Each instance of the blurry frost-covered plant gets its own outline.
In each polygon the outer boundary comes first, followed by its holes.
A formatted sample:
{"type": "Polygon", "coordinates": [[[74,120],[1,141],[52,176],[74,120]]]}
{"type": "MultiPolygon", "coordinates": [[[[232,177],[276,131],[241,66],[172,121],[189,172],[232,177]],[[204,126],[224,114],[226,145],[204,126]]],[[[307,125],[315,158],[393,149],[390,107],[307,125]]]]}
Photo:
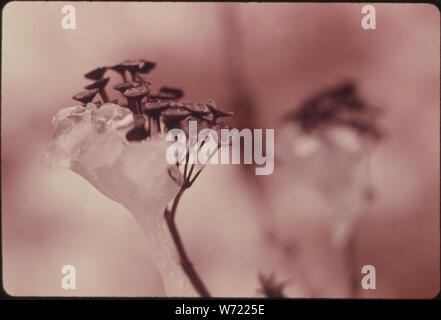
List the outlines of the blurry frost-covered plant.
{"type": "Polygon", "coordinates": [[[175,216],[178,203],[184,191],[192,185],[204,167],[193,164],[169,165],[166,160],[166,150],[168,146],[165,137],[167,131],[174,128],[180,128],[187,132],[189,120],[198,121],[198,128],[222,128],[219,118],[233,115],[219,109],[213,101],[209,99],[205,104],[183,103],[178,101],[183,95],[182,90],[164,87],[156,94],[151,94],[150,77],[149,72],[155,67],[155,63],[142,60],[124,62],[111,67],[101,67],[88,72],[84,77],[94,81],[73,97],[81,104],[59,110],[53,119],[53,138],[42,158],[45,165],[70,169],[82,176],[107,197],[118,202],[131,211],[148,238],[148,243],[153,259],[161,274],[168,295],[177,296],[209,296],[208,291],[193,267],[186,253],[175,223],[175,216]],[[110,71],[118,72],[124,81],[115,84],[113,88],[124,96],[122,103],[116,100],[110,101],[105,88],[111,78],[103,76],[110,71]],[[101,100],[93,102],[97,94],[101,100]],[[172,205],[169,210],[167,206],[172,200],[172,205]],[[126,79],[130,73],[130,80],[126,79]]]}
{"type": "Polygon", "coordinates": [[[262,273],[258,274],[258,279],[260,283],[260,287],[257,291],[261,294],[268,298],[282,298],[286,297],[284,291],[284,289],[287,283],[287,281],[281,282],[277,280],[276,281],[276,276],[274,272],[269,274],[264,274],[262,273]]]}
{"type": "Polygon", "coordinates": [[[350,234],[351,228],[359,211],[357,197],[351,191],[359,192],[365,196],[371,196],[371,190],[364,187],[360,191],[354,183],[354,173],[357,166],[368,157],[369,146],[380,138],[380,133],[376,125],[376,120],[380,110],[375,107],[368,106],[360,97],[353,82],[347,82],[319,93],[307,100],[298,108],[285,117],[285,125],[279,135],[278,150],[289,150],[276,155],[281,164],[295,165],[295,179],[303,183],[309,184],[324,196],[333,206],[328,213],[328,218],[332,239],[336,245],[343,245],[350,234]]]}
{"type": "MultiPolygon", "coordinates": [[[[323,200],[322,206],[315,203],[303,203],[315,212],[301,209],[297,212],[301,217],[304,213],[304,221],[308,221],[307,215],[318,217],[323,213],[332,244],[336,252],[342,251],[346,271],[349,276],[348,287],[350,296],[355,297],[358,289],[356,262],[356,239],[354,231],[361,215],[367,208],[363,205],[373,199],[373,191],[371,186],[369,161],[371,148],[380,140],[381,134],[377,126],[377,120],[381,110],[368,105],[360,96],[354,82],[350,81],[314,94],[284,118],[284,125],[278,134],[276,160],[280,179],[295,191],[305,195],[312,195],[317,200],[323,200]]],[[[314,293],[317,285],[313,285],[311,281],[309,290],[314,293]]],[[[282,215],[281,219],[289,219],[289,216],[282,215]]],[[[296,216],[292,219],[302,220],[296,216]]]]}

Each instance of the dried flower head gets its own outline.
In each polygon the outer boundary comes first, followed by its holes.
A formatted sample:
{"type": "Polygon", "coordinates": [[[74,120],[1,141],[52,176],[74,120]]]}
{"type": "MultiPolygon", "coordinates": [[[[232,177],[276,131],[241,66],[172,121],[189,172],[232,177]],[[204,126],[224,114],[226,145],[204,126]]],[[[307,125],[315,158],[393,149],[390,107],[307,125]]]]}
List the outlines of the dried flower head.
{"type": "Polygon", "coordinates": [[[84,104],[69,108],[61,109],[53,119],[54,135],[47,152],[43,156],[43,160],[48,166],[69,168],[82,176],[106,196],[120,203],[132,212],[148,237],[154,259],[162,275],[168,292],[174,295],[181,294],[183,290],[189,295],[209,296],[208,292],[194,270],[185,253],[174,223],[174,217],[179,199],[184,191],[192,185],[204,168],[186,162],[183,174],[178,165],[169,165],[164,158],[168,144],[165,138],[166,131],[176,128],[183,128],[186,134],[189,121],[197,121],[201,128],[220,128],[224,125],[216,122],[217,118],[233,114],[222,111],[210,100],[210,106],[194,103],[183,103],[176,101],[183,96],[182,90],[163,87],[156,96],[151,94],[150,78],[148,74],[157,64],[144,60],[128,60],[111,67],[99,67],[85,74],[86,78],[95,81],[72,98],[84,104]],[[117,105],[117,99],[110,103],[105,90],[110,78],[102,78],[109,68],[122,76],[123,82],[115,84],[113,88],[126,98],[128,105],[117,105]],[[98,92],[103,100],[91,103],[98,92]],[[175,275],[182,278],[182,285],[177,285],[175,275]],[[172,210],[167,210],[167,205],[173,199],[172,210]],[[131,81],[126,80],[126,71],[131,74],[131,81]]]}

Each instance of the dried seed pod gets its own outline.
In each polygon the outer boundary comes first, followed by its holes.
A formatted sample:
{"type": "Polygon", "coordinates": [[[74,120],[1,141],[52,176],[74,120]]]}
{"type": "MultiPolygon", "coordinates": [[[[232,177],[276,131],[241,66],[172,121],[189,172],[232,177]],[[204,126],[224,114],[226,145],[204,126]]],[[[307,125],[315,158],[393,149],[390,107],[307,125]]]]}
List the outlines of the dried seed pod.
{"type": "Polygon", "coordinates": [[[162,87],[159,92],[159,93],[151,97],[154,99],[169,100],[177,100],[183,97],[183,91],[179,89],[176,88],[162,87]]]}
{"type": "Polygon", "coordinates": [[[124,83],[125,81],[126,83],[127,79],[125,74],[126,68],[126,67],[121,64],[118,64],[111,67],[110,68],[110,69],[120,74],[124,83]]]}
{"type": "Polygon", "coordinates": [[[169,108],[161,112],[161,115],[164,123],[167,129],[168,130],[179,127],[179,122],[187,117],[191,115],[191,113],[187,110],[183,108],[175,107],[177,108],[169,108]]]}
{"type": "Polygon", "coordinates": [[[170,103],[166,101],[156,101],[152,102],[148,102],[143,105],[143,112],[149,115],[155,113],[159,113],[164,110],[170,107],[171,107],[170,103]]]}
{"type": "Polygon", "coordinates": [[[128,81],[126,82],[122,82],[116,83],[113,87],[113,89],[118,91],[122,93],[128,89],[129,89],[140,86],[140,83],[132,81],[128,81]]]}
{"type": "Polygon", "coordinates": [[[233,112],[223,111],[218,108],[215,102],[211,99],[210,99],[205,102],[205,105],[209,108],[213,115],[213,123],[215,123],[218,118],[232,116],[235,114],[233,112]]]}
{"type": "Polygon", "coordinates": [[[217,111],[218,110],[220,109],[217,106],[217,105],[214,100],[210,99],[208,99],[205,103],[206,106],[213,112],[217,111]]]}
{"type": "Polygon", "coordinates": [[[156,102],[148,102],[144,104],[142,109],[144,114],[148,115],[149,123],[149,128],[152,136],[154,136],[159,132],[161,131],[160,120],[160,115],[162,111],[166,109],[170,106],[168,102],[154,101],[156,102]]]}
{"type": "Polygon", "coordinates": [[[166,119],[179,121],[185,118],[190,115],[190,112],[184,108],[177,107],[175,108],[170,108],[165,110],[161,113],[162,117],[163,117],[166,119]]]}
{"type": "Polygon", "coordinates": [[[107,70],[109,68],[105,67],[99,67],[85,74],[85,78],[93,80],[98,80],[102,78],[104,74],[107,70]]]}
{"type": "Polygon", "coordinates": [[[211,110],[205,105],[204,104],[190,103],[192,104],[185,105],[184,108],[191,112],[192,115],[196,117],[202,117],[206,115],[210,114],[211,110]]]}
{"type": "Polygon", "coordinates": [[[141,99],[147,95],[150,92],[151,88],[145,85],[138,85],[140,86],[130,88],[124,91],[124,96],[137,99],[141,98],[141,99]]]}
{"type": "Polygon", "coordinates": [[[140,114],[142,113],[141,108],[141,102],[144,97],[150,92],[151,88],[145,85],[141,85],[139,86],[130,88],[124,91],[124,96],[128,99],[129,105],[131,105],[134,109],[136,114],[140,114]]]}
{"type": "Polygon", "coordinates": [[[86,86],[85,85],[85,89],[102,89],[106,86],[110,79],[109,77],[105,77],[107,78],[100,79],[94,82],[93,83],[86,86]]]}
{"type": "Polygon", "coordinates": [[[139,66],[137,72],[140,73],[148,73],[153,69],[155,68],[156,64],[157,63],[147,61],[145,60],[139,60],[144,63],[142,64],[137,65],[139,66]]]}
{"type": "Polygon", "coordinates": [[[131,75],[133,81],[136,77],[136,73],[148,73],[149,71],[155,67],[155,63],[146,61],[144,60],[126,60],[121,64],[131,75]]]}
{"type": "Polygon", "coordinates": [[[100,79],[89,85],[84,88],[89,89],[98,89],[99,91],[100,96],[101,96],[104,103],[108,102],[109,100],[109,99],[104,89],[110,79],[109,77],[105,77],[107,78],[100,79]]]}
{"type": "Polygon", "coordinates": [[[73,96],[73,97],[71,98],[84,104],[91,102],[99,91],[98,89],[92,89],[90,90],[85,90],[73,96]]]}

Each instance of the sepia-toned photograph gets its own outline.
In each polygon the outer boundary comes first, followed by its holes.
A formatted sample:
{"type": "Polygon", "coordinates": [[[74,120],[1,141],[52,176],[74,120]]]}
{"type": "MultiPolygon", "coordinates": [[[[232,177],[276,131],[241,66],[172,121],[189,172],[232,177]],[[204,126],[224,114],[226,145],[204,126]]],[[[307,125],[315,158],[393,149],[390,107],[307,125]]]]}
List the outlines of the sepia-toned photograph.
{"type": "Polygon", "coordinates": [[[1,218],[2,288],[9,297],[153,297],[236,298],[433,299],[440,292],[440,10],[430,3],[386,3],[70,2],[12,1],[2,7],[1,96],[1,218]]]}

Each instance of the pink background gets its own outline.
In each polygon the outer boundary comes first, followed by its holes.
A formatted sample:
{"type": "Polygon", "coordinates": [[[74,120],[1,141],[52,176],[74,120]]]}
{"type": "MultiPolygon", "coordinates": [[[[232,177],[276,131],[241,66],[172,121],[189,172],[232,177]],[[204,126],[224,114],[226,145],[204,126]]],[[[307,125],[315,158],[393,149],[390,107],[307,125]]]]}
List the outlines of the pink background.
{"type": "MultiPolygon", "coordinates": [[[[388,135],[376,149],[373,158],[373,178],[379,197],[357,228],[357,269],[366,264],[374,264],[377,270],[377,290],[371,291],[359,290],[359,297],[432,297],[439,292],[439,199],[440,83],[439,10],[430,4],[377,4],[377,30],[365,31],[360,27],[362,4],[199,4],[75,3],[78,30],[66,31],[60,27],[62,3],[31,2],[11,2],[3,8],[2,83],[2,234],[4,288],[10,295],[164,296],[162,283],[145,247],[143,234],[128,211],[102,195],[83,179],[70,171],[47,169],[38,160],[51,138],[51,119],[57,110],[74,104],[70,97],[87,84],[82,75],[97,66],[114,64],[127,59],[144,58],[158,63],[153,75],[153,89],[168,85],[183,88],[188,101],[202,102],[211,97],[224,109],[236,111],[235,126],[278,129],[281,116],[319,89],[349,78],[357,79],[361,93],[368,101],[386,109],[380,123],[388,135]],[[77,270],[77,291],[66,291],[61,288],[61,266],[73,264],[77,270]]],[[[273,197],[270,192],[277,192],[277,183],[245,174],[239,166],[212,166],[203,173],[197,183],[182,199],[177,221],[190,255],[214,296],[257,296],[257,273],[275,271],[282,279],[291,278],[286,292],[289,296],[348,297],[347,277],[339,266],[340,253],[317,254],[307,278],[293,271],[290,263],[263,238],[257,215],[272,207],[303,210],[288,198],[273,197]],[[256,178],[270,187],[265,196],[260,196],[253,187],[256,178]],[[304,290],[299,278],[304,278],[315,290],[304,290]]],[[[328,241],[317,234],[317,246],[328,241]]]]}

